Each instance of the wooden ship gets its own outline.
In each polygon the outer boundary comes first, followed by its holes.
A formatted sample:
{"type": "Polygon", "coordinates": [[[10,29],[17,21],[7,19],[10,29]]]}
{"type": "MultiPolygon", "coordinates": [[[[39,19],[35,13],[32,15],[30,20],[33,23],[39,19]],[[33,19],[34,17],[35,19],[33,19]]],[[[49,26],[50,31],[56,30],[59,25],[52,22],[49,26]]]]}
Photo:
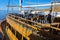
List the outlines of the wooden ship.
{"type": "MultiPolygon", "coordinates": [[[[29,14],[27,13],[27,14],[13,14],[13,13],[9,13],[9,14],[7,14],[7,16],[6,16],[6,20],[1,23],[5,25],[5,29],[3,28],[3,31],[6,32],[7,35],[8,36],[8,40],[59,40],[60,39],[60,22],[58,21],[60,18],[56,17],[50,20],[52,20],[52,23],[47,23],[47,20],[45,19],[45,16],[44,15],[39,15],[39,14],[29,14]],[[39,20],[46,20],[46,23],[43,23],[40,21],[39,20]],[[4,22],[6,22],[4,23],[4,22]],[[5,31],[4,30],[5,30],[5,31]]],[[[53,5],[52,5],[53,3],[51,3],[51,7],[49,11],[50,11],[50,13],[52,13],[52,11],[55,11],[55,8],[58,8],[58,7],[54,7],[54,10],[53,10],[53,5]]],[[[22,0],[20,0],[20,8],[22,8],[22,0]]],[[[8,7],[19,7],[19,6],[9,6],[10,1],[8,4],[8,7]]],[[[19,9],[21,13],[22,9],[19,9]]],[[[3,25],[2,25],[4,27],[3,25]]]]}

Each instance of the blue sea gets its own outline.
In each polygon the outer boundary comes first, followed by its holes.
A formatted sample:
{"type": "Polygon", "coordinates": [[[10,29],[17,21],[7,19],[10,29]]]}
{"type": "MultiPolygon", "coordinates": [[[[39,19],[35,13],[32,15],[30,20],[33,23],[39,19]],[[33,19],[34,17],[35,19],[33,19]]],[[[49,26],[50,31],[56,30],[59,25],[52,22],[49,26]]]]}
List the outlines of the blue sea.
{"type": "Polygon", "coordinates": [[[7,11],[5,10],[0,10],[0,21],[6,18],[7,11]]]}
{"type": "MultiPolygon", "coordinates": [[[[8,14],[7,11],[8,10],[0,10],[0,21],[5,19],[7,14],[8,14]]],[[[18,13],[18,11],[14,11],[14,13],[18,13]]]]}

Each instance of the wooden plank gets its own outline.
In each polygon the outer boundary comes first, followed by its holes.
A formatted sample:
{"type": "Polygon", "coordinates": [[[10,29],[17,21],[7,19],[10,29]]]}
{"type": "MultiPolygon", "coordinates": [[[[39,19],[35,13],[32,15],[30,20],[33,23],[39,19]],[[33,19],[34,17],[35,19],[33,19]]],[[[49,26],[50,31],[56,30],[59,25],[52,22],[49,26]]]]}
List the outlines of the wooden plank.
{"type": "Polygon", "coordinates": [[[6,31],[10,39],[11,40],[18,40],[14,34],[13,34],[9,28],[6,30],[6,31]]]}

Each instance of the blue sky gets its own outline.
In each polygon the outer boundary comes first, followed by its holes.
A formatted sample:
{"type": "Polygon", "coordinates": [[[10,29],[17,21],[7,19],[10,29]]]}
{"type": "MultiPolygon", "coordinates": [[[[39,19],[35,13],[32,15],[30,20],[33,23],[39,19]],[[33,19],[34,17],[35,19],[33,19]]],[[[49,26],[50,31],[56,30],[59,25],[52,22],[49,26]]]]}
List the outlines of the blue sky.
{"type": "MultiPolygon", "coordinates": [[[[50,3],[52,1],[50,0],[23,0],[23,3],[21,4],[26,5],[31,5],[31,3],[34,4],[41,4],[50,3]]],[[[7,9],[8,0],[0,0],[0,10],[2,10],[3,8],[3,10],[7,9]]],[[[14,2],[11,1],[13,0],[10,0],[10,4],[11,6],[13,2],[13,5],[19,5],[19,0],[14,0],[14,2]]]]}

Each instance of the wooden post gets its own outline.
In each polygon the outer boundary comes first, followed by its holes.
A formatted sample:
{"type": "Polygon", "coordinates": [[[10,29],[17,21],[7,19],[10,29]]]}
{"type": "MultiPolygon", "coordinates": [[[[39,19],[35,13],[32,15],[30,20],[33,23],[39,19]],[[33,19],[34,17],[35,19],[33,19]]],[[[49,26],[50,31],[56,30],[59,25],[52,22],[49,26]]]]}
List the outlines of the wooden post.
{"type": "Polygon", "coordinates": [[[22,40],[23,40],[23,36],[22,35],[22,40]]]}

